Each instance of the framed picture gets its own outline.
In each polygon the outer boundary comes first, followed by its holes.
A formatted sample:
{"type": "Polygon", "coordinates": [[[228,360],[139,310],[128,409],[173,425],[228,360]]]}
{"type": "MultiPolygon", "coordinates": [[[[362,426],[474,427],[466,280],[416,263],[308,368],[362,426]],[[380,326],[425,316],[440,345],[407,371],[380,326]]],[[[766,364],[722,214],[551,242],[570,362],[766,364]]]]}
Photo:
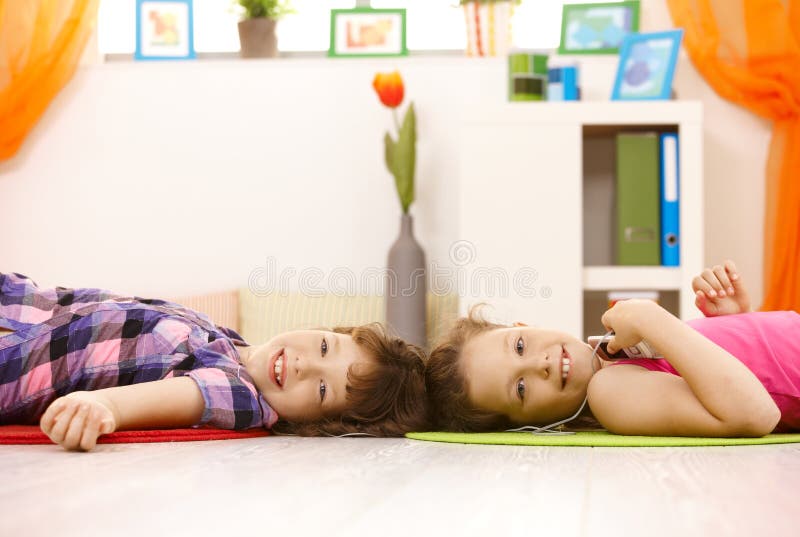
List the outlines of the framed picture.
{"type": "Polygon", "coordinates": [[[337,57],[405,56],[409,53],[406,44],[406,9],[381,9],[358,8],[354,9],[331,9],[331,24],[329,56],[337,57]]]}
{"type": "Polygon", "coordinates": [[[564,4],[562,14],[561,40],[558,54],[615,54],[619,52],[619,47],[626,35],[637,32],[639,28],[639,1],[624,1],[592,4],[564,4]]]}
{"type": "Polygon", "coordinates": [[[193,44],[193,17],[192,0],[136,0],[136,43],[135,60],[192,59],[196,57],[193,44]]]}
{"type": "Polygon", "coordinates": [[[630,34],[624,39],[620,53],[619,63],[611,100],[645,100],[670,99],[674,72],[684,30],[679,29],[670,31],[644,34],[630,34]]]}

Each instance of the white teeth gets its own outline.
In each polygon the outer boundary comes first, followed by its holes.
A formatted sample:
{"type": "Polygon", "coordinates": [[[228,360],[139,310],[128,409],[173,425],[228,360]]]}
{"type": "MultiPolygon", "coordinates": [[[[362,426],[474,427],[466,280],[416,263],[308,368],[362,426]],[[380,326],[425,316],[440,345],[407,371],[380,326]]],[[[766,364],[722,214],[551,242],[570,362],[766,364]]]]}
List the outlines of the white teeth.
{"type": "Polygon", "coordinates": [[[565,379],[567,378],[570,367],[569,360],[570,359],[564,358],[562,360],[562,378],[565,379]]]}
{"type": "Polygon", "coordinates": [[[281,382],[283,362],[283,355],[276,360],[274,367],[275,376],[278,384],[282,386],[281,382]]]}

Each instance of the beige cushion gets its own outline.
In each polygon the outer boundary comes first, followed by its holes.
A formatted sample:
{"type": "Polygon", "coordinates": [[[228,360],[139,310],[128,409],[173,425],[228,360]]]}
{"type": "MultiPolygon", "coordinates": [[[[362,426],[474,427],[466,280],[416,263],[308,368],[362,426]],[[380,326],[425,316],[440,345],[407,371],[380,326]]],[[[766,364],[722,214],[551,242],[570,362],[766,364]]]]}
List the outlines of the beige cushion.
{"type": "MultiPolygon", "coordinates": [[[[239,293],[241,334],[249,344],[262,344],[278,333],[299,329],[331,328],[339,326],[354,326],[374,322],[385,322],[384,300],[382,296],[365,295],[349,296],[338,296],[331,294],[325,294],[321,296],[310,296],[300,293],[290,293],[285,295],[274,293],[263,296],[256,295],[247,288],[240,288],[239,293]]],[[[437,339],[441,333],[458,314],[458,295],[440,295],[428,293],[426,302],[427,312],[427,337],[429,344],[437,339]]]]}
{"type": "Polygon", "coordinates": [[[235,290],[195,296],[171,298],[166,299],[207,315],[216,325],[232,329],[239,332],[239,293],[235,290]]]}

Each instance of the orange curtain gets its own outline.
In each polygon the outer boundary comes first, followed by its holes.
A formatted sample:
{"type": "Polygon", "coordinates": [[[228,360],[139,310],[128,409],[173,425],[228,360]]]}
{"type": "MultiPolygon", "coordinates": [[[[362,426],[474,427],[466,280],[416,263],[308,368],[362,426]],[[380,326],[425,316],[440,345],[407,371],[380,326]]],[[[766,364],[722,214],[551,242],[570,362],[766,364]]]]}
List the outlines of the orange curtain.
{"type": "Polygon", "coordinates": [[[93,31],[97,14],[98,0],[0,0],[0,160],[8,159],[16,153],[26,136],[41,116],[49,103],[72,77],[86,43],[93,31]]]}
{"type": "Polygon", "coordinates": [[[761,310],[800,310],[800,0],[667,0],[674,23],[685,30],[684,44],[692,61],[709,84],[721,96],[773,121],[773,133],[766,170],[765,238],[764,243],[764,299],[761,310]]]}

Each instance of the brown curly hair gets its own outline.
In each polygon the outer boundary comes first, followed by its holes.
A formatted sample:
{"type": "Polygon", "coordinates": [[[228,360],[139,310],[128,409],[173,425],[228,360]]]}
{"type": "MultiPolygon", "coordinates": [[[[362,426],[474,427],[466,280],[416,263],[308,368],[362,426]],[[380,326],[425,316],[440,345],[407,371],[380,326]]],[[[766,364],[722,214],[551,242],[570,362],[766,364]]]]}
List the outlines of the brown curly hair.
{"type": "Polygon", "coordinates": [[[346,409],[340,416],[312,422],[289,422],[280,420],[272,428],[273,433],[306,436],[331,436],[352,433],[365,433],[369,435],[384,437],[399,437],[410,431],[422,431],[428,428],[428,409],[424,378],[424,350],[389,334],[380,322],[355,327],[339,327],[331,330],[336,333],[350,335],[355,343],[371,357],[374,365],[365,371],[356,371],[352,366],[348,371],[348,384],[346,390],[346,409]]]}
{"type": "MultiPolygon", "coordinates": [[[[505,415],[479,408],[469,400],[467,381],[462,370],[460,356],[467,343],[473,338],[483,333],[507,326],[488,321],[480,315],[480,311],[484,304],[479,304],[472,307],[467,316],[456,320],[454,325],[437,344],[431,352],[426,366],[425,381],[431,412],[431,420],[436,427],[442,430],[460,432],[482,432],[504,430],[519,426],[505,415]]],[[[572,430],[603,430],[602,426],[592,415],[587,404],[580,415],[567,424],[560,425],[558,430],[563,430],[567,427],[572,430]]]]}

